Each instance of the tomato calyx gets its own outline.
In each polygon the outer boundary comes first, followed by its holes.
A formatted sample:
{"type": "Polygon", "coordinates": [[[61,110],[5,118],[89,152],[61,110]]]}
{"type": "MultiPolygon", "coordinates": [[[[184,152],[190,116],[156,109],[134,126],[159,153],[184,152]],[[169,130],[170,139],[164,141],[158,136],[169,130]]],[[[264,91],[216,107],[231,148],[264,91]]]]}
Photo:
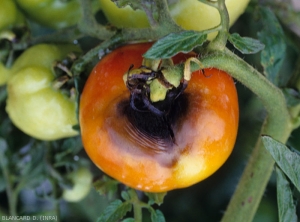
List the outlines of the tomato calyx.
{"type": "Polygon", "coordinates": [[[167,81],[163,74],[161,70],[155,71],[142,66],[138,69],[132,70],[134,71],[129,71],[129,75],[127,76],[126,85],[130,92],[130,102],[131,108],[137,111],[142,112],[147,112],[149,111],[158,116],[163,116],[170,112],[171,105],[176,98],[182,93],[186,86],[186,84],[181,84],[177,87],[174,87],[171,83],[167,81]],[[152,97],[157,96],[152,94],[154,90],[158,90],[157,97],[162,97],[164,100],[153,101],[152,97]]]}
{"type": "Polygon", "coordinates": [[[74,80],[73,75],[70,69],[73,63],[77,58],[76,54],[72,53],[69,53],[66,58],[61,61],[55,61],[53,65],[54,72],[56,77],[52,84],[52,86],[54,89],[63,91],[71,100],[75,100],[75,94],[76,94],[74,86],[74,80]]]}
{"type": "Polygon", "coordinates": [[[174,66],[174,65],[171,59],[158,60],[150,60],[144,59],[142,66],[136,69],[131,66],[126,74],[124,74],[123,79],[130,93],[129,103],[121,105],[121,112],[125,114],[130,123],[134,126],[141,135],[157,143],[161,143],[162,150],[176,143],[173,127],[178,119],[185,114],[184,110],[186,110],[188,106],[188,99],[183,93],[191,77],[190,63],[192,59],[188,59],[184,64],[184,66],[174,66]]]}

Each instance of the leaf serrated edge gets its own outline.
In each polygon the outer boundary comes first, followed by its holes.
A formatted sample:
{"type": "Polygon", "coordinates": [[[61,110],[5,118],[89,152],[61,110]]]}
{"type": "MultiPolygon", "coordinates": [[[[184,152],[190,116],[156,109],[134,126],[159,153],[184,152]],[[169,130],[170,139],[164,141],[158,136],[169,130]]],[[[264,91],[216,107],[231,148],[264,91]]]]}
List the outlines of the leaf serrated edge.
{"type": "Polygon", "coordinates": [[[201,33],[202,32],[190,31],[183,31],[185,32],[177,33],[172,33],[162,38],[153,44],[151,48],[145,53],[143,55],[144,58],[153,59],[165,59],[170,58],[177,54],[181,52],[186,53],[187,53],[193,50],[193,48],[203,45],[207,38],[207,34],[201,33]],[[178,45],[183,42],[192,38],[195,40],[190,44],[190,46],[184,49],[183,46],[177,50],[170,50],[176,45],[178,45]],[[197,38],[193,37],[195,36],[199,37],[197,38]]]}
{"type": "Polygon", "coordinates": [[[102,214],[97,220],[97,222],[114,222],[118,220],[123,218],[127,213],[128,212],[132,210],[132,204],[128,202],[122,202],[122,201],[118,199],[110,203],[110,205],[106,208],[102,214]]]}
{"type": "Polygon", "coordinates": [[[296,207],[293,200],[292,193],[290,187],[290,185],[285,176],[283,171],[277,167],[276,166],[277,184],[277,194],[278,210],[279,222],[283,222],[287,221],[292,222],[297,222],[296,207]]]}

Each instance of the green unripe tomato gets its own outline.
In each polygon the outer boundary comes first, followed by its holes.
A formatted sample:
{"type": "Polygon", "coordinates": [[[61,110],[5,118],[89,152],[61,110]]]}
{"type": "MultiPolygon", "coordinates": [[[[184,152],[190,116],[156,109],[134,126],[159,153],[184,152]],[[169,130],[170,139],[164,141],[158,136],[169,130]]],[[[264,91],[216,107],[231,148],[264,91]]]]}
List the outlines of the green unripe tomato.
{"type": "MultiPolygon", "coordinates": [[[[42,25],[52,28],[56,29],[68,27],[76,24],[80,20],[82,16],[81,11],[79,0],[71,0],[67,1],[57,0],[16,0],[17,3],[24,12],[29,18],[42,25]]],[[[96,1],[97,5],[93,5],[94,10],[99,9],[98,4],[96,1]]]]}
{"type": "Polygon", "coordinates": [[[53,45],[39,44],[28,49],[14,62],[7,85],[8,96],[7,101],[6,110],[13,123],[24,132],[35,138],[43,140],[52,140],[74,136],[78,134],[72,127],[77,124],[76,111],[76,104],[75,99],[71,99],[61,91],[52,86],[55,76],[53,62],[64,59],[70,51],[79,51],[78,48],[72,45],[53,45]]]}
{"type": "Polygon", "coordinates": [[[20,16],[21,16],[17,9],[17,8],[14,1],[12,0],[0,0],[0,31],[5,29],[10,28],[10,27],[18,22],[20,16]]]}
{"type": "Polygon", "coordinates": [[[99,0],[101,9],[102,9],[109,22],[115,26],[119,28],[143,28],[148,27],[150,26],[146,15],[144,11],[140,10],[134,10],[129,6],[127,6],[123,8],[118,8],[115,3],[114,3],[110,0],[99,0]]]}
{"type": "MultiPolygon", "coordinates": [[[[200,31],[209,29],[214,27],[220,24],[220,16],[218,10],[212,7],[197,0],[179,0],[178,2],[170,6],[170,11],[171,15],[177,24],[187,30],[195,30],[200,31]]],[[[230,26],[234,24],[234,23],[243,12],[246,8],[250,0],[226,0],[225,3],[229,14],[230,20],[230,26]]],[[[218,33],[212,33],[208,35],[208,39],[213,39],[218,33]]]]}
{"type": "MultiPolygon", "coordinates": [[[[187,30],[195,30],[199,31],[208,29],[217,26],[220,22],[220,15],[216,9],[201,2],[197,0],[179,0],[175,3],[169,5],[170,14],[176,23],[183,28],[187,30]]],[[[109,22],[115,26],[119,28],[133,27],[134,28],[142,28],[149,27],[149,23],[146,15],[144,11],[138,10],[134,10],[129,6],[123,8],[119,8],[110,0],[99,0],[101,7],[109,22]]],[[[230,19],[230,24],[231,26],[244,11],[250,0],[226,0],[226,5],[229,13],[230,19]]],[[[214,38],[218,33],[213,33],[208,36],[208,40],[214,38]]]]}
{"type": "Polygon", "coordinates": [[[63,192],[63,197],[66,201],[71,202],[77,202],[81,200],[88,195],[89,192],[92,186],[92,175],[90,171],[86,168],[81,167],[77,170],[69,175],[74,186],[70,189],[65,189],[63,192]]]}

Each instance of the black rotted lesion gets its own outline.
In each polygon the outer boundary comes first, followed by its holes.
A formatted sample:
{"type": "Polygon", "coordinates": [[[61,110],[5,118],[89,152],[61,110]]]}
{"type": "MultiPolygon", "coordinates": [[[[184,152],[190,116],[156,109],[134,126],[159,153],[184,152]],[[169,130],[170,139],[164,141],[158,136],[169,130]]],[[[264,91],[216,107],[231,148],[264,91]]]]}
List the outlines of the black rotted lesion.
{"type": "Polygon", "coordinates": [[[146,137],[151,139],[152,142],[163,143],[166,147],[176,143],[174,128],[175,124],[182,116],[186,115],[186,111],[188,110],[188,96],[183,93],[188,84],[183,78],[178,87],[175,87],[166,80],[163,74],[163,68],[155,71],[142,65],[140,68],[133,70],[130,66],[125,80],[126,86],[130,92],[130,98],[127,100],[120,103],[118,108],[120,113],[126,117],[136,130],[146,137]],[[155,78],[167,89],[166,97],[161,101],[153,102],[150,98],[150,84],[155,78]]]}
{"type": "Polygon", "coordinates": [[[186,115],[188,108],[188,94],[180,94],[175,100],[167,99],[154,104],[158,109],[163,110],[162,113],[153,112],[153,110],[145,105],[142,99],[141,100],[135,99],[135,108],[132,108],[132,103],[131,99],[123,101],[119,104],[118,109],[122,116],[128,119],[129,122],[140,132],[149,138],[151,138],[154,140],[164,141],[164,144],[168,144],[171,145],[176,143],[176,140],[174,131],[174,127],[178,121],[186,115]]]}

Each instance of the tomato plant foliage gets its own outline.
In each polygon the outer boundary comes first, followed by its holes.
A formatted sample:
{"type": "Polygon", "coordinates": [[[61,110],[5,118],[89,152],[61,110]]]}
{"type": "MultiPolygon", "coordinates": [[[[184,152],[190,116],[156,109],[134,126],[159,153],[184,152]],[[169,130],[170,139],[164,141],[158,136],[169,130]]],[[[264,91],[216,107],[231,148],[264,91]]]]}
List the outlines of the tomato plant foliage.
{"type": "Polygon", "coordinates": [[[281,67],[285,57],[286,49],[286,43],[284,34],[281,26],[279,22],[273,12],[269,9],[265,8],[261,8],[260,15],[263,19],[262,30],[258,34],[259,39],[267,46],[264,49],[261,54],[261,63],[264,68],[264,72],[268,79],[274,83],[274,84],[279,85],[282,78],[281,79],[282,74],[280,72],[281,67]]]}
{"type": "Polygon", "coordinates": [[[191,51],[196,47],[200,46],[206,41],[207,35],[203,33],[199,33],[192,31],[184,31],[186,32],[176,33],[172,33],[169,35],[157,41],[143,56],[146,58],[153,59],[157,59],[170,58],[175,55],[181,52],[187,53],[191,51]]]}

